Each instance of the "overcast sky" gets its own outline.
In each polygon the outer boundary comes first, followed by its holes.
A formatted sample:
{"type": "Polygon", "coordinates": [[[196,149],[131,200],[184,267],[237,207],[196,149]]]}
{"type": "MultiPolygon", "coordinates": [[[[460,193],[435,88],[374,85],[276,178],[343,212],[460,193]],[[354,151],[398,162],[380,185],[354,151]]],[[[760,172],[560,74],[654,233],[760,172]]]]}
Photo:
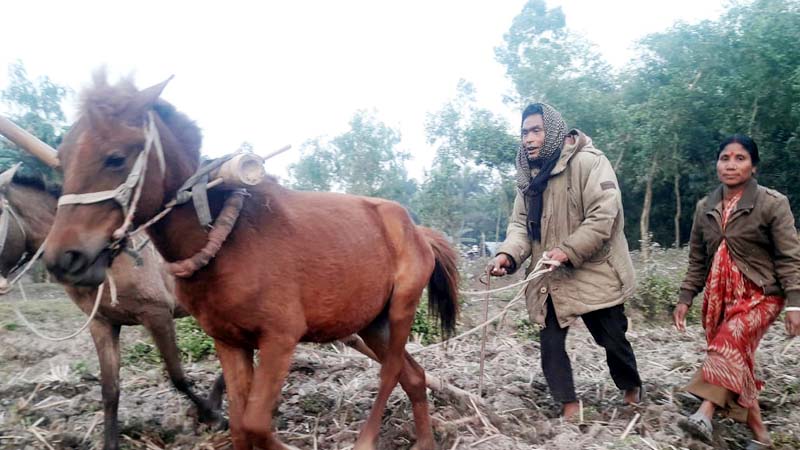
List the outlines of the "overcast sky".
{"type": "MultiPolygon", "coordinates": [[[[0,29],[0,89],[7,84],[6,66],[21,59],[32,77],[47,75],[55,82],[78,91],[90,81],[93,69],[105,64],[112,76],[133,73],[140,88],[148,86],[175,74],[163,97],[197,121],[204,131],[204,152],[216,156],[235,150],[244,141],[250,141],[261,154],[291,143],[295,150],[269,161],[267,170],[285,178],[287,165],[298,158],[297,150],[308,138],[343,133],[356,109],[375,110],[380,119],[403,134],[401,149],[411,153],[410,174],[419,179],[434,153],[425,143],[424,124],[426,113],[435,111],[454,96],[458,79],[472,81],[483,106],[509,117],[517,118],[499,99],[512,88],[494,57],[494,50],[526,1],[522,0],[412,0],[400,1],[369,0],[217,1],[56,1],[14,0],[3,3],[3,19],[0,29]]],[[[548,0],[548,7],[563,6],[569,28],[583,33],[615,67],[622,67],[633,55],[633,43],[646,34],[664,30],[677,21],[693,22],[719,17],[727,0],[548,0]]],[[[68,116],[74,117],[76,98],[64,105],[68,116]]]]}

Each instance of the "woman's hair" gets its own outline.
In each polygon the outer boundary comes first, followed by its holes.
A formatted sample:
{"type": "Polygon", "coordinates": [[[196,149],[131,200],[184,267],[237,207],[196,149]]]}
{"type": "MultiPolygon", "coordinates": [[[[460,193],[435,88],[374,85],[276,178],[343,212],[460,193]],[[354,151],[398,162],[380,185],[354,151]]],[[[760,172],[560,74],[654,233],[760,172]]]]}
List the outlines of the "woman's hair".
{"type": "Polygon", "coordinates": [[[529,116],[538,114],[544,116],[543,108],[541,103],[533,103],[528,105],[525,109],[522,114],[522,119],[521,123],[525,121],[525,119],[529,116]]]}
{"type": "Polygon", "coordinates": [[[720,155],[727,145],[734,143],[740,144],[750,155],[753,166],[758,166],[760,159],[757,144],[753,139],[746,135],[742,134],[734,134],[720,143],[717,153],[717,158],[718,160],[720,155]]]}

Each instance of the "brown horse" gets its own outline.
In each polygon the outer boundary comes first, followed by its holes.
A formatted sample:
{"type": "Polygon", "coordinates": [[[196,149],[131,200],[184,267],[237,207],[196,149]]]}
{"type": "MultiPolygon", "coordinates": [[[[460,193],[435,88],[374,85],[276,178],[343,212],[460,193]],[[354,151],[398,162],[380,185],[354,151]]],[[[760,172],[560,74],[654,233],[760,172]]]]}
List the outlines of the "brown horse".
{"type": "MultiPolygon", "coordinates": [[[[386,403],[398,381],[410,398],[417,430],[417,449],[435,448],[426,398],[424,371],[404,349],[423,288],[428,287],[430,309],[439,319],[445,335],[453,332],[458,309],[456,255],[442,234],[414,225],[404,207],[391,201],[331,193],[295,192],[268,180],[249,190],[237,222],[215,258],[195,274],[176,279],[177,296],[214,340],[228,390],[231,434],[235,449],[288,449],[272,432],[272,413],[296,345],[301,341],[324,342],[358,333],[381,361],[379,394],[354,446],[358,450],[375,448],[386,403]],[[259,364],[254,367],[254,350],[259,350],[259,364]]],[[[133,222],[138,225],[154,217],[198,169],[201,137],[194,123],[158,97],[167,82],[139,92],[129,81],[109,86],[104,77],[96,77],[95,86],[84,93],[83,112],[59,148],[59,159],[64,172],[64,194],[89,194],[113,190],[126,181],[141,155],[147,168],[133,222]],[[163,153],[150,152],[153,126],[158,132],[163,153]]],[[[43,260],[60,281],[97,286],[115,252],[108,245],[115,241],[126,213],[110,200],[85,204],[60,205],[43,260]]],[[[200,224],[191,203],[177,207],[147,231],[166,261],[186,260],[202,250],[210,236],[200,224]]],[[[219,215],[228,192],[214,189],[208,192],[211,215],[219,215]]]]}
{"type": "MultiPolygon", "coordinates": [[[[173,318],[188,315],[175,303],[173,278],[162,270],[163,261],[150,245],[141,251],[138,263],[128,256],[115,259],[110,271],[116,282],[118,304],[112,305],[109,290],[105,288],[98,310],[89,326],[100,364],[102,392],[104,407],[104,450],[119,449],[118,415],[120,354],[119,337],[121,325],[142,325],[150,332],[161,355],[173,385],[197,406],[199,420],[209,423],[221,421],[221,417],[216,411],[220,406],[224,383],[222,377],[218,379],[208,400],[198,397],[193,391],[182,370],[176,339],[173,318]]],[[[35,253],[51,229],[56,211],[57,193],[46,188],[40,180],[16,177],[12,179],[7,173],[0,176],[4,182],[0,187],[1,219],[8,220],[5,236],[0,236],[0,288],[7,288],[6,278],[26,257],[35,253]]],[[[72,301],[87,315],[93,310],[97,288],[66,285],[65,289],[72,301]]]]}

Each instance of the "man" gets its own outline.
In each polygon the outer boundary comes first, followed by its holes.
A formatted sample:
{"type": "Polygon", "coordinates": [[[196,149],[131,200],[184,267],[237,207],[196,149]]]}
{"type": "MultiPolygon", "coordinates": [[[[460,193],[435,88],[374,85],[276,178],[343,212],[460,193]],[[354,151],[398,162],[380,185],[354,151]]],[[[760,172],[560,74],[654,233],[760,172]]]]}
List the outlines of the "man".
{"type": "Polygon", "coordinates": [[[540,257],[560,263],[553,271],[529,283],[526,290],[527,307],[532,321],[544,325],[540,333],[542,368],[551,393],[556,401],[563,405],[562,416],[569,419],[579,411],[569,357],[565,350],[565,341],[569,326],[580,316],[597,343],[605,348],[611,376],[618,388],[624,391],[624,403],[635,404],[641,401],[642,386],[632,348],[625,336],[627,324],[623,303],[635,290],[635,277],[623,229],[623,215],[620,190],[612,166],[602,152],[594,148],[590,138],[576,129],[569,131],[559,112],[547,104],[530,104],[522,114],[521,145],[516,158],[517,192],[506,238],[487,270],[491,275],[500,276],[515,272],[529,256],[533,255],[526,273],[530,271],[540,257]]]}

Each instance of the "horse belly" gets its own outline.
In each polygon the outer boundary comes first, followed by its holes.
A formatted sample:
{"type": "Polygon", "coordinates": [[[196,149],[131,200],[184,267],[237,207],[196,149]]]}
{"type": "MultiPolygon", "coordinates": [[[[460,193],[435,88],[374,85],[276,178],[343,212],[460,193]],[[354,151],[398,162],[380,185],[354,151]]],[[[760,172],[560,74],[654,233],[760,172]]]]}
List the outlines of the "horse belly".
{"type": "Polygon", "coordinates": [[[307,331],[302,340],[306,342],[327,342],[343,338],[353,334],[365,328],[375,320],[385,308],[388,302],[391,288],[371,289],[358,295],[349,296],[349,301],[343,303],[337,302],[332,298],[319,299],[315,308],[311,308],[306,315],[307,331]]]}

